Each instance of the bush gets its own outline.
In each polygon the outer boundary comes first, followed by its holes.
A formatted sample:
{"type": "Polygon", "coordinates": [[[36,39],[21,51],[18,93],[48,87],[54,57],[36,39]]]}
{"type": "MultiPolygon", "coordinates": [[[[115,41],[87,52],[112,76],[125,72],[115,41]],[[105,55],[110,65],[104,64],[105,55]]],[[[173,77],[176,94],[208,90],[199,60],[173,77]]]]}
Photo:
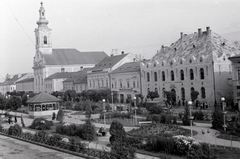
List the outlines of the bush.
{"type": "Polygon", "coordinates": [[[217,109],[216,108],[212,114],[212,128],[217,129],[222,129],[223,127],[222,128],[223,124],[223,116],[221,111],[217,109]]]}
{"type": "Polygon", "coordinates": [[[161,123],[161,115],[159,114],[151,114],[147,115],[147,116],[146,120],[149,121],[151,121],[157,123],[161,123]]]}
{"type": "Polygon", "coordinates": [[[190,120],[189,115],[190,115],[189,111],[189,107],[188,104],[185,108],[184,114],[182,120],[183,125],[188,126],[190,125],[190,120]]]}
{"type": "Polygon", "coordinates": [[[150,114],[161,114],[163,111],[161,107],[153,105],[150,105],[145,108],[149,111],[150,114]]]}
{"type": "Polygon", "coordinates": [[[135,154],[136,150],[132,147],[134,146],[132,146],[125,141],[121,140],[118,141],[113,143],[111,147],[111,153],[115,154],[115,158],[118,159],[126,159],[127,157],[131,158],[135,158],[135,154]]]}
{"type": "Polygon", "coordinates": [[[53,134],[55,135],[50,136],[48,140],[48,144],[51,146],[58,146],[59,145],[61,140],[62,140],[61,136],[57,134],[53,134]]]}
{"type": "Polygon", "coordinates": [[[61,124],[63,122],[64,118],[64,113],[62,109],[59,109],[58,113],[57,114],[56,120],[58,120],[61,124]]]}
{"type": "Polygon", "coordinates": [[[123,141],[127,140],[126,139],[126,133],[124,129],[122,124],[119,122],[115,120],[111,123],[111,125],[109,131],[109,132],[111,136],[109,139],[111,144],[112,144],[116,141],[122,140],[123,141]]]}
{"type": "Polygon", "coordinates": [[[75,135],[77,128],[78,127],[74,124],[70,124],[66,123],[62,125],[57,125],[55,130],[57,134],[58,133],[64,135],[72,136],[75,135]]]}
{"type": "Polygon", "coordinates": [[[194,120],[204,120],[204,113],[201,111],[195,111],[197,112],[193,112],[192,115],[194,118],[194,120]]]}
{"type": "Polygon", "coordinates": [[[80,152],[82,151],[79,151],[83,149],[86,148],[86,144],[85,143],[81,143],[81,140],[79,138],[75,137],[71,137],[70,140],[70,146],[71,144],[70,149],[71,151],[80,152]]]}
{"type": "Polygon", "coordinates": [[[87,120],[85,124],[83,124],[82,129],[82,138],[86,140],[93,140],[95,137],[96,136],[95,127],[91,122],[90,120],[87,120]]]}
{"type": "Polygon", "coordinates": [[[138,149],[142,149],[143,148],[142,144],[143,146],[142,141],[143,139],[140,137],[127,137],[126,140],[127,143],[132,146],[138,149]]]}
{"type": "Polygon", "coordinates": [[[8,134],[11,135],[17,136],[21,134],[22,132],[22,128],[17,124],[13,125],[15,126],[10,126],[9,131],[8,129],[8,134]]]}
{"type": "Polygon", "coordinates": [[[35,118],[32,123],[29,127],[30,128],[38,130],[49,130],[52,125],[53,127],[53,122],[51,121],[45,120],[47,119],[40,117],[42,118],[35,118]]]}
{"type": "Polygon", "coordinates": [[[40,131],[35,133],[34,136],[34,141],[42,143],[47,143],[48,141],[48,136],[46,132],[42,130],[40,131]]]}

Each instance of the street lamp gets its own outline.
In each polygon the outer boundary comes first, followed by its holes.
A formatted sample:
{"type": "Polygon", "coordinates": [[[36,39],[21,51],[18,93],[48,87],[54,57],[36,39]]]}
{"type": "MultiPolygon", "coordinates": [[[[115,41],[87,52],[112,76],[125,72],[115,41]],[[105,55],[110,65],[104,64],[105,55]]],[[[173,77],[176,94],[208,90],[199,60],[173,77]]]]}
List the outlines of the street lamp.
{"type": "Polygon", "coordinates": [[[134,96],[134,103],[135,115],[135,123],[137,126],[137,119],[136,112],[137,108],[136,103],[136,96],[134,96]]]}
{"type": "Polygon", "coordinates": [[[192,121],[193,119],[191,111],[191,107],[193,103],[191,102],[193,101],[188,101],[189,108],[190,116],[190,127],[191,133],[191,137],[193,137],[192,128],[192,121]]]}
{"type": "Polygon", "coordinates": [[[112,100],[112,113],[113,111],[113,91],[111,92],[112,100]]]}
{"type": "Polygon", "coordinates": [[[105,128],[105,111],[106,113],[105,106],[105,99],[101,100],[103,101],[103,108],[104,120],[104,130],[105,128]]]}
{"type": "MultiPolygon", "coordinates": [[[[225,136],[226,134],[226,128],[227,126],[225,122],[225,117],[226,113],[225,108],[225,98],[223,97],[221,98],[222,104],[223,118],[223,125],[225,136]]],[[[225,149],[225,145],[224,143],[224,147],[225,149]]]]}

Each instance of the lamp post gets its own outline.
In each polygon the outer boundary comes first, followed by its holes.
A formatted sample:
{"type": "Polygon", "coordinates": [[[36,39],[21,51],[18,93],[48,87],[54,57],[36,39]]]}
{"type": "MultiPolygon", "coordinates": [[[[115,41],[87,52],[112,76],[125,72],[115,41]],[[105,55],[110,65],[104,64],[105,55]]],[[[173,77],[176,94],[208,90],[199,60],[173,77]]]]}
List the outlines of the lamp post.
{"type": "Polygon", "coordinates": [[[191,137],[193,137],[192,128],[192,121],[193,119],[191,111],[191,107],[193,103],[191,102],[193,101],[188,101],[189,108],[190,118],[190,127],[191,133],[191,137]]]}
{"type": "Polygon", "coordinates": [[[137,108],[136,103],[136,96],[134,96],[134,103],[135,115],[135,125],[137,125],[137,119],[136,112],[137,108]]]}
{"type": "Polygon", "coordinates": [[[103,101],[103,109],[104,121],[104,130],[105,128],[105,111],[106,113],[105,106],[105,99],[101,100],[103,101]]]}
{"type": "MultiPolygon", "coordinates": [[[[225,108],[225,98],[223,97],[221,98],[222,104],[223,118],[223,125],[225,136],[226,134],[226,126],[227,128],[225,121],[225,117],[226,113],[225,108]]],[[[225,149],[225,145],[224,143],[224,147],[225,149]]]]}
{"type": "Polygon", "coordinates": [[[113,91],[111,92],[112,100],[112,113],[113,111],[113,91]]]}

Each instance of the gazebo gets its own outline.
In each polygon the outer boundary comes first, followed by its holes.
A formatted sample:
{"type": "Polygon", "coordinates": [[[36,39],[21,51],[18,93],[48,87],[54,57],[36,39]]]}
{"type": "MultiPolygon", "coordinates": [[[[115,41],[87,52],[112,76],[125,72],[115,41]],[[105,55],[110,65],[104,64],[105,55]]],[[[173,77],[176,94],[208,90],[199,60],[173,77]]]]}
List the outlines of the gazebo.
{"type": "Polygon", "coordinates": [[[61,100],[62,99],[56,98],[57,97],[51,95],[47,93],[41,92],[32,98],[27,101],[29,109],[29,116],[34,118],[36,117],[45,116],[49,116],[53,114],[53,112],[57,114],[59,109],[60,108],[59,103],[61,100]]]}

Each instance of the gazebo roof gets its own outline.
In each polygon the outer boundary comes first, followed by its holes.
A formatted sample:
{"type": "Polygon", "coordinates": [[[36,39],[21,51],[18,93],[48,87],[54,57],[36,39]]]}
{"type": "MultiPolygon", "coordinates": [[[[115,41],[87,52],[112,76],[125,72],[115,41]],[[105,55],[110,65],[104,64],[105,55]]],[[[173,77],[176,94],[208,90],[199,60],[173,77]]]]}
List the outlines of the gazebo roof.
{"type": "Polygon", "coordinates": [[[42,92],[38,94],[26,102],[29,103],[39,103],[54,102],[58,102],[62,100],[58,98],[57,98],[54,96],[47,93],[42,92]]]}

